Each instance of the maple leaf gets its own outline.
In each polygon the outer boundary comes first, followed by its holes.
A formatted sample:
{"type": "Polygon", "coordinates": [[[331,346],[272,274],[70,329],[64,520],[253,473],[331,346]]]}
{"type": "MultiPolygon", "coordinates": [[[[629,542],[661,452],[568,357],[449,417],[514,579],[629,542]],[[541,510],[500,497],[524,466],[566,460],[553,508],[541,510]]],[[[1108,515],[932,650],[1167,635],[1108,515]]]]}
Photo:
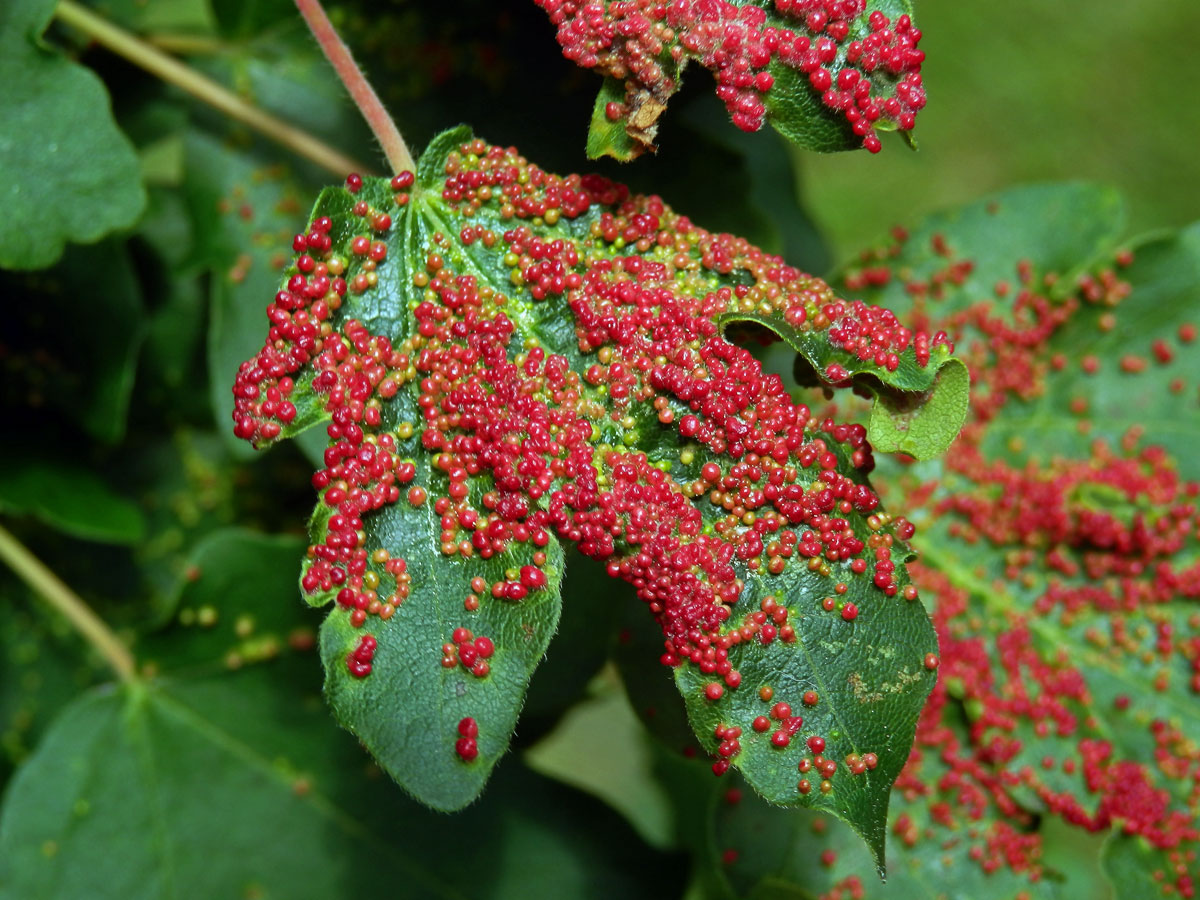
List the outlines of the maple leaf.
{"type": "Polygon", "coordinates": [[[626,161],[654,148],[657,123],[680,84],[688,63],[697,63],[714,72],[717,93],[738,129],[755,132],[767,121],[789,139],[806,148],[825,152],[863,147],[873,153],[881,150],[879,131],[910,132],[926,100],[921,73],[924,52],[917,48],[922,33],[913,25],[909,0],[775,0],[771,3],[738,3],[716,0],[535,0],[555,25],[564,56],[605,76],[593,113],[587,148],[590,158],[608,155],[626,161]]]}
{"type": "MultiPolygon", "coordinates": [[[[866,475],[875,464],[866,428],[814,417],[733,335],[785,339],[826,387],[856,385],[879,396],[884,416],[941,395],[941,375],[962,368],[945,337],[911,332],[885,310],[837,299],[827,285],[734,236],[706,232],[662,203],[598,176],[556,176],[461,129],[437,137],[412,175],[350,181],[322,194],[268,315],[272,328],[261,352],[242,366],[235,387],[235,432],[261,445],[326,421],[330,442],[313,483],[319,492],[301,584],[310,604],[335,603],[321,633],[327,692],[336,713],[399,782],[427,804],[453,810],[473,800],[507,746],[526,687],[558,624],[566,542],[635,588],[664,633],[662,661],[673,667],[696,731],[715,753],[717,774],[734,764],[774,802],[822,806],[852,821],[881,857],[887,791],[906,757],[917,713],[932,683],[933,633],[905,573],[909,525],[884,513],[866,475]],[[801,758],[821,771],[812,791],[796,775],[801,758]]],[[[966,395],[952,385],[947,402],[931,403],[950,426],[933,432],[949,441],[965,413],[966,395]]]]}

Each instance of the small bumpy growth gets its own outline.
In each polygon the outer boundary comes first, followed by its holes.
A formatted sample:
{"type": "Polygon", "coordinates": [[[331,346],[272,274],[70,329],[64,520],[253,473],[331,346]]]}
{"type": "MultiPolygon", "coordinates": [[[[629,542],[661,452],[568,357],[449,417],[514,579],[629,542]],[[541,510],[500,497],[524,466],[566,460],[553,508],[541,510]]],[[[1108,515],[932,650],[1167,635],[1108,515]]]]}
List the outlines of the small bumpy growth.
{"type": "MultiPolygon", "coordinates": [[[[313,597],[333,599],[351,625],[381,636],[345,659],[353,676],[387,665],[386,634],[404,605],[435,603],[439,583],[413,582],[414,563],[379,542],[387,521],[430,523],[430,548],[450,571],[472,572],[470,592],[452,598],[458,616],[517,623],[529,594],[548,590],[547,554],[556,540],[569,542],[634,588],[664,631],[664,664],[691,669],[704,679],[703,701],[719,708],[742,684],[737,655],[798,643],[804,624],[829,614],[850,636],[856,615],[916,599],[902,568],[910,526],[883,513],[865,475],[874,465],[863,427],[817,418],[749,353],[722,335],[725,321],[777,322],[831,382],[869,371],[879,380],[914,379],[928,388],[951,349],[944,337],[913,333],[881,309],[838,300],[827,285],[736,237],[705,232],[654,197],[636,197],[603,177],[552,176],[510,150],[462,135],[444,145],[417,185],[410,172],[326,193],[305,233],[296,236],[294,265],[269,309],[269,341],[238,371],[234,428],[237,435],[261,445],[325,417],[330,444],[313,483],[320,497],[302,586],[313,597]],[[488,570],[489,562],[516,554],[527,562],[488,570]]],[[[412,666],[439,659],[446,678],[466,671],[483,686],[492,680],[506,647],[460,624],[429,654],[422,648],[390,664],[412,666]]],[[[929,687],[922,643],[907,664],[909,725],[929,687]]],[[[741,726],[730,724],[715,734],[714,754],[724,765],[740,751],[741,726]]],[[[805,722],[774,706],[773,747],[784,748],[805,722]]],[[[458,758],[474,760],[478,751],[474,720],[455,745],[458,758]]],[[[837,762],[797,751],[817,769],[824,792],[837,762]]],[[[815,672],[791,701],[817,704],[815,672]]],[[[874,768],[875,753],[848,762],[851,774],[874,768]]],[[[833,721],[832,703],[822,699],[814,726],[833,721]]],[[[894,773],[908,748],[904,742],[889,757],[894,773]]],[[[797,798],[806,792],[793,774],[789,790],[797,798]]]]}
{"type": "MultiPolygon", "coordinates": [[[[1165,896],[1193,897],[1200,824],[1200,733],[1197,729],[1200,689],[1200,484],[1180,473],[1190,467],[1147,438],[1174,440],[1170,407],[1195,416],[1197,330],[1185,307],[1174,307],[1137,283],[1137,253],[1124,250],[1066,290],[1059,276],[1019,259],[986,299],[968,287],[977,263],[953,250],[953,240],[935,234],[930,243],[937,270],[914,278],[910,260],[930,257],[899,231],[896,243],[868,256],[845,280],[855,286],[904,280],[917,317],[960,337],[974,380],[971,418],[935,480],[910,479],[905,489],[912,516],[937,521],[912,576],[934,600],[932,615],[939,634],[941,677],[919,723],[913,756],[897,782],[904,812],[893,821],[893,834],[908,847],[937,853],[966,836],[963,850],[980,868],[1038,882],[1048,875],[1040,834],[1028,830],[1036,814],[1051,815],[1091,832],[1116,832],[1153,849],[1129,851],[1165,896]],[[1117,337],[1122,319],[1146,322],[1140,346],[1117,337]],[[1108,342],[1115,353],[1070,352],[1108,342]],[[1095,403],[1108,403],[1104,416],[1095,415],[1095,403]]],[[[1167,271],[1160,245],[1148,248],[1150,272],[1167,271]]]]}
{"type": "Polygon", "coordinates": [[[769,116],[788,116],[797,99],[786,95],[803,79],[829,115],[840,117],[862,146],[874,153],[881,149],[878,128],[912,130],[926,99],[921,73],[924,52],[916,48],[922,36],[907,13],[892,18],[865,0],[774,0],[774,4],[736,3],[712,0],[534,0],[550,15],[565,57],[623,83],[624,101],[611,100],[604,111],[611,121],[623,121],[632,138],[652,146],[654,123],[679,85],[685,64],[694,60],[714,72],[718,93],[736,125],[744,131],[758,131],[769,116]],[[781,77],[788,82],[777,102],[773,91],[781,77]]]}

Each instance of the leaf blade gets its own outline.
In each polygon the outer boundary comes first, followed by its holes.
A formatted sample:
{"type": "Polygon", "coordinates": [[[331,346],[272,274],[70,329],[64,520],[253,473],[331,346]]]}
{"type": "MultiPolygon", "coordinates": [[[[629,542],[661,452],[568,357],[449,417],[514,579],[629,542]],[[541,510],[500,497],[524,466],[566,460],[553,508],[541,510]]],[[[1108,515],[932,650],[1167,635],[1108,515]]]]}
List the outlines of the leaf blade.
{"type": "MultiPolygon", "coordinates": [[[[1190,649],[1196,633],[1195,592],[1189,581],[1198,557],[1190,499],[1197,489],[1195,396],[1188,389],[1200,376],[1195,317],[1200,246],[1198,226],[1117,247],[1122,209],[1113,191],[1072,183],[1013,190],[929,219],[844,273],[846,286],[909,304],[912,316],[952,334],[977,385],[964,435],[942,461],[891,472],[920,531],[922,559],[912,576],[930,598],[941,645],[940,679],[901,782],[908,791],[953,777],[971,785],[997,844],[1014,850],[999,866],[1038,873],[1050,816],[1091,832],[1114,831],[1103,857],[1120,891],[1142,890],[1167,855],[1178,878],[1193,878],[1184,859],[1195,835],[1196,805],[1180,773],[1195,765],[1197,708],[1190,649]]],[[[925,843],[916,815],[911,837],[925,843]]]]}
{"type": "Polygon", "coordinates": [[[93,72],[68,60],[45,46],[40,37],[52,17],[55,4],[46,0],[21,0],[9,6],[0,22],[0,77],[8,87],[0,101],[0,117],[6,122],[5,137],[0,137],[0,196],[6,198],[8,215],[23,227],[5,229],[0,246],[0,267],[19,270],[45,268],[58,260],[68,242],[93,243],[112,231],[134,224],[146,204],[138,159],[131,144],[112,120],[108,93],[93,72]],[[71,197],[71,204],[58,203],[50,193],[63,192],[71,197]]]}
{"type": "MultiPolygon", "coordinates": [[[[714,678],[738,690],[736,666],[803,638],[812,604],[830,600],[819,619],[872,633],[896,624],[904,678],[894,684],[872,656],[880,682],[859,677],[857,690],[873,696],[888,684],[888,737],[870,731],[867,712],[842,704],[879,751],[857,797],[838,806],[882,852],[881,809],[933,676],[921,663],[934,638],[920,605],[908,601],[902,521],[881,514],[866,477],[873,459],[864,428],[814,419],[755,358],[720,334],[727,321],[760,321],[785,333],[829,371],[837,360],[914,394],[932,386],[951,349],[899,329],[876,335],[883,357],[864,361],[846,336],[853,323],[894,322],[864,304],[840,305],[827,286],[735,236],[706,233],[653,197],[637,197],[605,178],[555,175],[457,128],[433,140],[415,174],[324,192],[271,312],[272,338],[239,372],[237,434],[262,444],[281,439],[304,414],[292,397],[323,406],[331,418],[301,586],[310,605],[337,603],[322,631],[328,691],[341,722],[361,737],[409,792],[438,808],[458,808],[478,793],[507,741],[525,685],[556,623],[563,539],[637,587],[664,631],[667,664],[689,668],[681,677],[689,707],[714,678]],[[480,628],[501,663],[525,639],[516,679],[500,679],[490,657],[479,674],[475,644],[480,628]],[[490,690],[495,743],[469,705],[490,690]],[[777,616],[759,640],[758,604],[778,593],[777,616]],[[696,641],[726,654],[715,677],[696,641]],[[504,622],[537,615],[524,638],[504,622]],[[709,390],[689,394],[690,377],[709,390]]],[[[747,738],[744,762],[755,786],[777,801],[813,803],[772,757],[747,738]]],[[[710,751],[712,728],[704,715],[693,715],[693,729],[710,751]]],[[[851,753],[851,737],[831,734],[831,752],[851,753]]],[[[826,693],[853,694],[846,670],[826,693]]],[[[792,689],[804,676],[783,674],[792,689]]]]}

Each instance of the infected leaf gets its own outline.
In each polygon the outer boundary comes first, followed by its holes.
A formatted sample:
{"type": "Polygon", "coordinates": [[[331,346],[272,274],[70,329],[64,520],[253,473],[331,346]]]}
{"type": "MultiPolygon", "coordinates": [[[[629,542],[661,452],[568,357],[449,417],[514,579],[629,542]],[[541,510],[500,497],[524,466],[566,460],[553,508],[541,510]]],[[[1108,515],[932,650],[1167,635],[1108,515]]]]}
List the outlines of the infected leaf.
{"type": "Polygon", "coordinates": [[[912,131],[917,113],[926,103],[920,70],[925,54],[917,48],[922,33],[913,25],[909,0],[782,0],[736,3],[720,0],[680,0],[667,4],[650,1],[589,3],[579,0],[535,0],[553,22],[565,57],[606,77],[594,108],[587,146],[589,158],[607,154],[624,161],[653,150],[658,121],[680,85],[685,66],[694,62],[714,71],[718,93],[735,125],[744,131],[758,131],[766,120],[789,139],[805,148],[825,152],[863,147],[874,153],[882,149],[877,131],[912,131]]]}
{"type": "Polygon", "coordinates": [[[329,447],[313,482],[320,493],[300,585],[312,605],[336,604],[322,629],[321,644],[333,710],[403,786],[428,805],[453,810],[473,800],[507,746],[528,681],[557,625],[565,540],[633,586],[663,630],[662,661],[674,668],[695,731],[719,772],[736,765],[773,802],[819,806],[850,820],[881,860],[887,793],[906,756],[918,711],[935,677],[922,661],[935,647],[929,623],[905,574],[907,524],[884,513],[865,476],[874,464],[864,427],[818,419],[730,337],[779,333],[833,386],[860,375],[881,394],[930,391],[953,358],[949,343],[907,330],[884,310],[838,300],[824,283],[731,235],[709,234],[661,203],[597,176],[556,176],[461,129],[436,137],[413,175],[359,180],[321,195],[270,311],[270,341],[238,372],[234,432],[259,445],[293,435],[303,423],[328,420],[329,447]],[[797,764],[828,747],[825,791],[798,791],[797,764]],[[796,712],[776,716],[788,742],[751,729],[757,714],[791,703],[796,712]],[[779,693],[766,707],[758,689],[769,682],[779,693]]]}
{"type": "Polygon", "coordinates": [[[844,275],[847,288],[909,297],[913,318],[948,333],[961,346],[974,383],[968,424],[942,461],[899,473],[890,481],[922,534],[913,578],[931,600],[940,643],[940,679],[919,724],[912,758],[897,782],[899,791],[928,798],[929,808],[892,825],[923,854],[940,854],[954,835],[970,827],[987,838],[967,850],[982,865],[1009,870],[1034,881],[1048,875],[1039,821],[1052,817],[1089,833],[1111,833],[1104,862],[1122,897],[1191,892],[1200,819],[1192,775],[1199,763],[1197,648],[1200,644],[1196,444],[1199,322],[1200,225],[1118,247],[1119,201],[1111,192],[1077,184],[1008,191],[903,232],[844,275]]]}

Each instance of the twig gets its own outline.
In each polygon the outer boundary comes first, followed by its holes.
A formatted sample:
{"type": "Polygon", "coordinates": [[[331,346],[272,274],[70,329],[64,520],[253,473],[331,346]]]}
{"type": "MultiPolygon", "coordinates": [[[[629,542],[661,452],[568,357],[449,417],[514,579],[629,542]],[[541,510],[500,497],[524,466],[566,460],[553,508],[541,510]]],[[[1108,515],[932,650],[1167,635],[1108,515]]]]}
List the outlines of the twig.
{"type": "Polygon", "coordinates": [[[55,12],[56,17],[137,66],[180,88],[206,103],[340,177],[352,172],[367,173],[369,169],[353,159],[332,148],[303,131],[249,103],[226,88],[71,0],[60,0],[55,12]]]}
{"type": "Polygon", "coordinates": [[[297,6],[325,55],[335,70],[379,142],[394,173],[416,169],[414,160],[402,136],[374,90],[355,62],[349,50],[336,31],[318,0],[295,0],[297,6]]]}
{"type": "Polygon", "coordinates": [[[121,680],[130,683],[137,681],[133,656],[106,624],[92,610],[89,606],[9,532],[0,525],[0,557],[19,577],[52,606],[65,616],[72,625],[108,662],[121,680]]]}

